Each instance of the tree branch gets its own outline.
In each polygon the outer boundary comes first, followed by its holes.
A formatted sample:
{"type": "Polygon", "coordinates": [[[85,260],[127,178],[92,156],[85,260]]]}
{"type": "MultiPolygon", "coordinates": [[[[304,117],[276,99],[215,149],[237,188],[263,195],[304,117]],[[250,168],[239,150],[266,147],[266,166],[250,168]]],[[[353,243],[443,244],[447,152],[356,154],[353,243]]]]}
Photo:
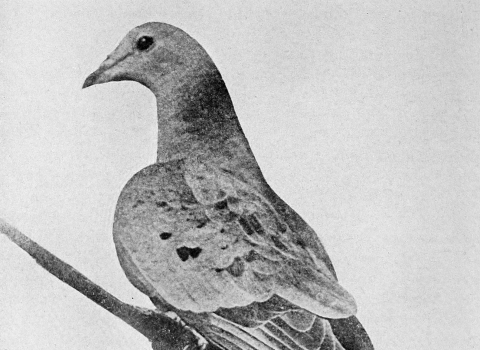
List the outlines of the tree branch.
{"type": "MultiPolygon", "coordinates": [[[[187,328],[159,311],[141,308],[124,303],[90,280],[77,270],[54,255],[0,218],[0,232],[4,234],[17,245],[35,259],[37,263],[53,275],[62,281],[78,291],[103,308],[121,319],[149,339],[152,343],[153,350],[178,350],[195,349],[197,345],[197,337],[187,328]]],[[[205,350],[220,350],[216,346],[209,344],[205,350]]]]}

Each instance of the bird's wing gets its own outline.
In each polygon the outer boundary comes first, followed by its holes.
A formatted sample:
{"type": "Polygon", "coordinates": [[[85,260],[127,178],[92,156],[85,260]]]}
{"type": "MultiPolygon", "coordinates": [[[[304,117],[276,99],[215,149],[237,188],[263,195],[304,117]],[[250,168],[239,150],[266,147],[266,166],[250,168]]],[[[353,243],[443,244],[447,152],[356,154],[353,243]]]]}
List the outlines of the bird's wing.
{"type": "MultiPolygon", "coordinates": [[[[342,349],[343,340],[354,345],[344,349],[371,350],[371,347],[358,346],[358,331],[342,323],[334,324],[323,317],[347,317],[354,313],[355,306],[351,297],[338,284],[328,268],[308,251],[313,242],[303,242],[301,236],[292,231],[293,223],[287,224],[260,191],[222,169],[186,169],[180,162],[169,164],[154,164],[136,174],[125,187],[119,199],[115,216],[114,237],[121,264],[131,282],[150,297],[159,308],[174,311],[185,321],[223,349],[271,350],[342,349]],[[353,340],[348,329],[354,333],[353,340]]],[[[353,316],[345,320],[357,320],[353,316]]]]}
{"type": "MultiPolygon", "coordinates": [[[[339,285],[329,267],[329,261],[325,263],[312,253],[299,234],[293,234],[291,227],[274,208],[268,199],[257,190],[227,171],[202,165],[186,172],[185,179],[197,201],[203,205],[208,218],[219,225],[218,236],[229,235],[236,237],[232,245],[248,247],[230,253],[224,268],[215,267],[215,271],[230,282],[234,289],[238,288],[244,293],[237,293],[235,303],[240,306],[217,304],[219,308],[208,315],[208,321],[201,324],[200,328],[209,340],[226,349],[273,350],[345,350],[333,331],[328,318],[348,317],[355,312],[355,304],[352,297],[339,285]]],[[[355,347],[346,349],[368,350],[357,341],[355,347]]]]}
{"type": "MultiPolygon", "coordinates": [[[[202,204],[208,219],[218,227],[217,237],[236,237],[230,244],[232,248],[226,256],[222,256],[223,265],[219,265],[217,260],[213,266],[204,266],[217,274],[208,273],[204,275],[206,285],[219,276],[227,280],[232,287],[240,290],[236,298],[236,305],[244,306],[254,302],[263,302],[275,295],[280,297],[293,305],[325,318],[342,318],[352,316],[356,311],[355,302],[348,292],[340,286],[326,264],[313,257],[302,241],[297,236],[264,196],[258,191],[227,171],[202,164],[186,170],[185,177],[186,181],[197,201],[202,204]]],[[[231,303],[223,304],[219,298],[215,309],[232,307],[231,303]]]]}

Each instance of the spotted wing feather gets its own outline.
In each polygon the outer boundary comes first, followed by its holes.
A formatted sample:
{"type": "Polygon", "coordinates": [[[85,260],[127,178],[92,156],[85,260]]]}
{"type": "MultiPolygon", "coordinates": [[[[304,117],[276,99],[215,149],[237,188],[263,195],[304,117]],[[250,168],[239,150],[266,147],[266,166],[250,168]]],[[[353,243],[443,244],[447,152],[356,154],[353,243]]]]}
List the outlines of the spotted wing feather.
{"type": "Polygon", "coordinates": [[[355,304],[352,297],[340,286],[326,264],[314,260],[307,250],[295,240],[291,229],[260,192],[226,172],[202,165],[186,171],[185,178],[195,198],[206,207],[206,214],[211,221],[229,228],[216,234],[226,236],[235,235],[234,245],[243,247],[228,261],[228,266],[223,269],[235,278],[226,275],[248,295],[257,296],[256,301],[266,300],[256,294],[250,293],[250,288],[254,289],[263,286],[269,297],[277,295],[300,307],[320,316],[331,318],[348,317],[355,313],[355,304]]]}
{"type": "Polygon", "coordinates": [[[259,192],[223,172],[216,173],[208,169],[194,171],[180,162],[153,165],[139,172],[125,187],[119,200],[115,217],[114,236],[121,264],[130,280],[138,288],[157,301],[156,305],[165,309],[171,308],[213,342],[225,349],[292,349],[342,349],[332,332],[329,322],[322,317],[346,317],[354,313],[354,301],[338,284],[327,266],[321,266],[302,245],[292,239],[293,233],[290,227],[259,192]],[[330,332],[332,336],[329,347],[325,346],[330,332]]]}

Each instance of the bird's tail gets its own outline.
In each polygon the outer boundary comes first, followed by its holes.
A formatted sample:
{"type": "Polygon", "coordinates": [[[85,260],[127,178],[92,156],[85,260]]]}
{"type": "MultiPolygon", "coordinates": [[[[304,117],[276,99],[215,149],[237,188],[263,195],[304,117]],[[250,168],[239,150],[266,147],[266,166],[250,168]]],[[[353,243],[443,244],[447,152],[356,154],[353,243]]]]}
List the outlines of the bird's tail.
{"type": "Polygon", "coordinates": [[[373,346],[365,331],[355,316],[341,320],[329,320],[313,315],[309,322],[303,322],[288,315],[280,315],[256,327],[250,327],[240,326],[217,314],[210,314],[208,323],[202,325],[200,332],[211,342],[224,350],[373,350],[373,346]]]}
{"type": "Polygon", "coordinates": [[[328,320],[316,317],[313,323],[309,329],[302,332],[294,328],[284,319],[280,316],[269,321],[260,326],[253,328],[242,327],[218,316],[214,315],[210,326],[211,332],[207,335],[208,339],[222,348],[230,350],[325,350],[344,350],[344,348],[340,343],[333,333],[328,320]]]}

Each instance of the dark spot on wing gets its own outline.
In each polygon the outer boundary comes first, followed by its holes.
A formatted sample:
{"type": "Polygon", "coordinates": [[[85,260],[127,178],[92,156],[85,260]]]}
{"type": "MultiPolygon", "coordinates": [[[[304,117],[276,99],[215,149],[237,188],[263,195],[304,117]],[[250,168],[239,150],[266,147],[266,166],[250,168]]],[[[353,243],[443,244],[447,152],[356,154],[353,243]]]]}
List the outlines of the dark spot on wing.
{"type": "Polygon", "coordinates": [[[228,169],[222,167],[222,168],[219,169],[226,173],[232,175],[234,175],[234,172],[232,170],[228,169]]]}
{"type": "Polygon", "coordinates": [[[137,200],[135,204],[134,203],[133,208],[135,208],[139,206],[139,205],[143,205],[145,202],[142,200],[137,200]]]}
{"type": "Polygon", "coordinates": [[[218,273],[223,271],[225,269],[219,268],[216,268],[214,269],[216,273],[217,272],[218,273]]]}
{"type": "Polygon", "coordinates": [[[238,221],[241,226],[245,232],[249,235],[256,233],[260,235],[264,235],[265,234],[265,230],[263,228],[261,224],[258,220],[254,214],[246,216],[240,217],[238,221]]]}
{"type": "Polygon", "coordinates": [[[190,256],[194,259],[198,257],[202,250],[201,248],[197,247],[195,248],[191,248],[189,254],[190,252],[190,256]]]}
{"type": "Polygon", "coordinates": [[[184,246],[181,247],[176,249],[177,254],[182,261],[187,261],[189,257],[192,257],[194,259],[198,257],[202,251],[202,249],[198,247],[193,248],[189,248],[184,246]]]}
{"type": "Polygon", "coordinates": [[[247,235],[251,235],[255,233],[254,229],[252,228],[246,218],[242,216],[242,217],[239,218],[238,221],[242,228],[245,232],[247,235]]]}
{"type": "Polygon", "coordinates": [[[270,237],[273,242],[275,246],[281,250],[285,251],[288,250],[286,246],[281,242],[279,238],[275,236],[272,236],[270,237]]]}
{"type": "Polygon", "coordinates": [[[225,269],[232,275],[232,276],[237,277],[241,276],[243,273],[245,269],[244,262],[238,257],[236,257],[231,265],[225,269]]]}
{"type": "MultiPolygon", "coordinates": [[[[251,215],[246,217],[244,216],[240,217],[238,220],[238,222],[247,235],[251,236],[252,235],[257,231],[258,232],[252,224],[252,221],[249,219],[254,215],[251,215]]],[[[263,228],[262,231],[258,233],[263,233],[263,228]]]]}
{"type": "Polygon", "coordinates": [[[203,220],[205,221],[201,221],[196,227],[198,228],[202,228],[207,224],[207,220],[203,220]]]}
{"type": "Polygon", "coordinates": [[[246,262],[251,262],[257,260],[256,256],[257,254],[254,250],[250,250],[249,252],[244,258],[246,262]]]}
{"type": "Polygon", "coordinates": [[[221,230],[220,228],[220,233],[224,233],[225,231],[225,230],[223,227],[221,230]]]}
{"type": "Polygon", "coordinates": [[[167,206],[168,204],[167,202],[163,201],[158,201],[155,203],[157,207],[162,208],[167,206]]]}
{"type": "Polygon", "coordinates": [[[216,203],[215,202],[214,208],[218,210],[224,210],[228,209],[228,204],[226,200],[222,200],[224,201],[220,201],[216,203]]]}
{"type": "Polygon", "coordinates": [[[252,226],[257,233],[261,235],[265,234],[265,232],[261,224],[258,220],[255,215],[251,215],[248,217],[252,226]]]}
{"type": "Polygon", "coordinates": [[[184,261],[188,260],[190,254],[189,253],[189,248],[185,247],[181,247],[176,250],[177,254],[182,261],[184,261]]]}
{"type": "Polygon", "coordinates": [[[304,240],[299,238],[296,240],[296,244],[302,248],[304,249],[306,248],[306,244],[304,240]]]}
{"type": "Polygon", "coordinates": [[[160,234],[160,238],[163,240],[166,240],[170,238],[172,235],[172,233],[168,232],[163,232],[160,234]]]}

